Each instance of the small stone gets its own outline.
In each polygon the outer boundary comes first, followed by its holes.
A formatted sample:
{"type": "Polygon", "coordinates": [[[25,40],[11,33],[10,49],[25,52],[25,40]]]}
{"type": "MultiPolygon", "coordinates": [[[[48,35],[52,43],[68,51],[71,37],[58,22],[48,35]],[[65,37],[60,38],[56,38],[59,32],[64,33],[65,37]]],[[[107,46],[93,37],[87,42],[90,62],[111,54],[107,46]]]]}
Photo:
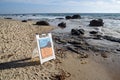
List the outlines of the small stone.
{"type": "Polygon", "coordinates": [[[108,57],[107,53],[101,53],[101,56],[104,58],[108,58],[108,57]]]}
{"type": "Polygon", "coordinates": [[[82,55],[81,53],[81,58],[88,58],[88,54],[84,53],[82,55]]]}

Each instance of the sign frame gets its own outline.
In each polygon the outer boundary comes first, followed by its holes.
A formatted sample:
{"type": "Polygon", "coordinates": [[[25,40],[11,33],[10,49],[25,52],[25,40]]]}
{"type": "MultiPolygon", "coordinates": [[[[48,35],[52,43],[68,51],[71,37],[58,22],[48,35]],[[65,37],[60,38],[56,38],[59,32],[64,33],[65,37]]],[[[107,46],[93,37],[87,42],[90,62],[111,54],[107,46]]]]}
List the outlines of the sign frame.
{"type": "Polygon", "coordinates": [[[40,63],[43,64],[43,63],[48,61],[52,59],[55,59],[55,55],[53,43],[52,36],[51,32],[50,34],[49,32],[47,37],[46,34],[43,34],[41,35],[46,37],[39,37],[38,33],[36,36],[38,49],[39,59],[40,57],[40,63]],[[42,57],[42,53],[40,44],[40,40],[46,39],[49,38],[50,40],[52,51],[52,55],[45,58],[42,57]]]}

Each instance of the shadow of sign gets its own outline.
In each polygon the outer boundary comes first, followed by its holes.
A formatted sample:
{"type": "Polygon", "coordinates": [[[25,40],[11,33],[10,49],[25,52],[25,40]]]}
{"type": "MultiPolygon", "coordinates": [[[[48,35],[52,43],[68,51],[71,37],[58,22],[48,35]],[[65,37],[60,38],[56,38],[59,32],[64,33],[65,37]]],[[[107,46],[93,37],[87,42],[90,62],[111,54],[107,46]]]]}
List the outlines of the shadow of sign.
{"type": "Polygon", "coordinates": [[[18,68],[22,67],[31,66],[39,65],[41,64],[31,61],[30,62],[31,58],[27,58],[25,59],[19,60],[8,62],[0,63],[0,70],[2,70],[14,68],[18,68]]]}

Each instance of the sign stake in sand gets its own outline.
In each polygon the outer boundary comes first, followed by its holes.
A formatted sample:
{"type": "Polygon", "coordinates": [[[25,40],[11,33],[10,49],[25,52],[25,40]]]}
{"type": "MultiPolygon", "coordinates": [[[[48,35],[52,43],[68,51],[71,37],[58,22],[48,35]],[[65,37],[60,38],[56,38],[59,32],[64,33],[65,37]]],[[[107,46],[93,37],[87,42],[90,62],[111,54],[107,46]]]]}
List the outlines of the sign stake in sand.
{"type": "Polygon", "coordinates": [[[42,37],[39,37],[38,33],[36,36],[38,49],[39,56],[41,64],[43,64],[43,63],[48,61],[52,59],[55,59],[55,55],[53,46],[52,35],[51,33],[48,33],[48,35],[44,34],[42,34],[42,37]]]}

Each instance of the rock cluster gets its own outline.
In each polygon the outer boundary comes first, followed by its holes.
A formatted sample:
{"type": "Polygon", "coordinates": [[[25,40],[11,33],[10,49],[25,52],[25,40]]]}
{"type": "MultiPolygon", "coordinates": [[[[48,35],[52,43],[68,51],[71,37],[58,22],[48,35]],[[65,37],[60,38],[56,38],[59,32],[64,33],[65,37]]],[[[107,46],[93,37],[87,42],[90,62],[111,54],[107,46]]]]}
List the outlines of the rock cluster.
{"type": "Polygon", "coordinates": [[[65,47],[63,48],[66,49],[68,51],[69,50],[73,52],[81,55],[81,58],[87,58],[88,56],[88,54],[82,52],[85,50],[85,51],[90,49],[88,48],[89,46],[85,41],[84,39],[78,36],[74,35],[70,35],[66,36],[66,35],[59,34],[59,36],[56,36],[56,33],[53,38],[56,44],[60,44],[58,45],[63,47],[61,48],[65,47]]]}
{"type": "Polygon", "coordinates": [[[84,35],[85,32],[84,29],[72,29],[71,32],[72,35],[84,35]]]}
{"type": "Polygon", "coordinates": [[[104,24],[103,20],[101,19],[97,19],[99,20],[94,20],[90,21],[89,27],[90,26],[103,26],[104,24]]]}
{"type": "Polygon", "coordinates": [[[78,14],[71,16],[67,16],[64,18],[69,19],[81,19],[81,16],[78,14]]]}

